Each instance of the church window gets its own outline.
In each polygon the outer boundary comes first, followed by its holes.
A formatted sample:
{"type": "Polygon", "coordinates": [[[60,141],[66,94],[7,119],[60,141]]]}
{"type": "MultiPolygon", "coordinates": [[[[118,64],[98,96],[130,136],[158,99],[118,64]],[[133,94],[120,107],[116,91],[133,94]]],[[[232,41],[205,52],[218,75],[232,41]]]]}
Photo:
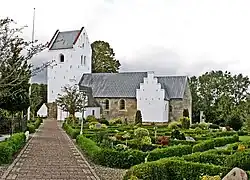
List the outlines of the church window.
{"type": "Polygon", "coordinates": [[[95,116],[95,110],[92,110],[92,115],[95,116]]]}
{"type": "Polygon", "coordinates": [[[65,59],[63,54],[60,54],[60,62],[64,62],[65,59]]]}
{"type": "Polygon", "coordinates": [[[107,98],[104,103],[104,108],[105,110],[109,110],[110,106],[109,108],[109,100],[107,98]]]}
{"type": "Polygon", "coordinates": [[[119,109],[121,110],[125,110],[125,100],[123,99],[122,98],[119,102],[119,109]]]}
{"type": "Polygon", "coordinates": [[[83,55],[81,55],[81,65],[83,65],[83,55]]]}
{"type": "Polygon", "coordinates": [[[70,70],[72,67],[72,65],[70,65],[70,70]]]}
{"type": "Polygon", "coordinates": [[[84,56],[84,60],[83,64],[86,65],[86,56],[84,56]]]}
{"type": "Polygon", "coordinates": [[[84,42],[82,45],[82,48],[84,48],[84,42]]]}

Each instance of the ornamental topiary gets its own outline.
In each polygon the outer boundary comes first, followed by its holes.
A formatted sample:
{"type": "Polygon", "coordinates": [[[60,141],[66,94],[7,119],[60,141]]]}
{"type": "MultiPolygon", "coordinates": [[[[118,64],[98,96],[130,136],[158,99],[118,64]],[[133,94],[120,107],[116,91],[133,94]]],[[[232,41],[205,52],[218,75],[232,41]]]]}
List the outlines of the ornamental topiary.
{"type": "Polygon", "coordinates": [[[135,124],[142,124],[142,118],[141,111],[139,110],[137,110],[135,118],[135,124]]]}

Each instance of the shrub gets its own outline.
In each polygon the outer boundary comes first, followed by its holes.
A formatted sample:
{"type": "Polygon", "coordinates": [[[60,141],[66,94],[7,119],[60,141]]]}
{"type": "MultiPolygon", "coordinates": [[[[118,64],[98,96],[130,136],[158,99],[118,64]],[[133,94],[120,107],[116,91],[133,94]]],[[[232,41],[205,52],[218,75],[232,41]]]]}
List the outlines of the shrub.
{"type": "Polygon", "coordinates": [[[215,124],[210,124],[209,127],[209,129],[219,129],[221,127],[219,125],[215,124]]]}
{"type": "Polygon", "coordinates": [[[171,132],[171,137],[172,139],[185,140],[186,139],[184,133],[182,133],[178,130],[173,130],[172,134],[171,132]]]}
{"type": "Polygon", "coordinates": [[[240,130],[243,125],[243,121],[240,116],[236,115],[234,115],[230,118],[229,119],[227,123],[227,125],[231,127],[236,131],[240,130]]]}
{"type": "Polygon", "coordinates": [[[149,131],[147,129],[143,128],[137,128],[134,132],[135,137],[138,139],[140,139],[144,137],[145,136],[149,136],[149,131]]]}
{"type": "Polygon", "coordinates": [[[228,155],[220,155],[207,152],[202,152],[204,153],[198,152],[195,153],[183,156],[184,160],[189,161],[203,163],[209,163],[211,164],[224,166],[225,164],[225,160],[228,155]]]}
{"type": "Polygon", "coordinates": [[[227,157],[226,164],[226,166],[232,168],[237,167],[242,169],[246,171],[249,171],[250,169],[250,152],[248,151],[244,151],[242,152],[237,152],[227,157]]]}
{"type": "Polygon", "coordinates": [[[202,176],[202,179],[200,180],[221,180],[221,177],[217,175],[218,176],[202,176]]]}
{"type": "Polygon", "coordinates": [[[179,145],[175,146],[171,146],[164,148],[159,148],[155,149],[149,153],[148,161],[154,161],[162,158],[178,156],[186,155],[192,153],[192,146],[186,145],[179,145]]]}
{"type": "Polygon", "coordinates": [[[202,152],[207,150],[215,148],[214,147],[214,141],[212,140],[208,140],[204,141],[193,146],[193,152],[202,152]]]}
{"type": "Polygon", "coordinates": [[[121,118],[114,118],[116,119],[111,119],[109,122],[110,125],[113,125],[122,124],[122,122],[121,118]]]}
{"type": "Polygon", "coordinates": [[[97,119],[94,117],[96,116],[90,115],[88,117],[87,115],[86,121],[90,123],[91,122],[97,122],[97,119]]]}
{"type": "Polygon", "coordinates": [[[126,172],[126,173],[123,179],[128,180],[131,176],[135,176],[139,179],[152,180],[150,179],[159,180],[164,180],[169,179],[178,180],[185,179],[196,180],[200,180],[200,176],[204,174],[213,176],[222,173],[222,175],[225,175],[231,169],[223,167],[208,164],[204,164],[192,162],[187,162],[177,158],[165,158],[167,159],[162,159],[157,161],[151,162],[146,163],[134,166],[126,172]]]}
{"type": "Polygon", "coordinates": [[[63,128],[66,132],[72,139],[76,139],[76,138],[80,133],[80,129],[74,129],[69,125],[65,123],[63,123],[63,128]]]}
{"type": "Polygon", "coordinates": [[[190,119],[187,117],[182,117],[180,120],[182,127],[182,128],[187,129],[189,129],[190,125],[190,119]]]}
{"type": "Polygon", "coordinates": [[[193,124],[189,126],[191,127],[189,128],[194,129],[200,126],[199,125],[198,123],[197,124],[193,124]]]}
{"type": "Polygon", "coordinates": [[[101,119],[100,118],[99,123],[104,124],[108,126],[109,126],[109,122],[105,119],[101,119]]]}
{"type": "Polygon", "coordinates": [[[135,124],[142,124],[142,118],[141,111],[139,110],[137,110],[135,117],[135,124]]]}
{"type": "Polygon", "coordinates": [[[7,140],[3,142],[0,142],[0,164],[4,164],[8,163],[12,160],[12,156],[23,147],[26,141],[26,137],[24,133],[18,133],[14,134],[7,140]]]}
{"type": "Polygon", "coordinates": [[[29,132],[30,133],[35,133],[35,126],[32,124],[27,124],[27,129],[29,132]]]}
{"type": "Polygon", "coordinates": [[[150,145],[152,144],[151,139],[149,136],[144,136],[142,139],[141,143],[143,144],[150,145]]]}
{"type": "Polygon", "coordinates": [[[199,127],[203,130],[209,129],[208,128],[208,124],[206,123],[200,123],[198,127],[199,127]]]}
{"type": "Polygon", "coordinates": [[[173,129],[177,129],[181,127],[181,126],[180,122],[174,121],[172,123],[171,121],[169,125],[168,126],[169,128],[173,130],[173,129]]]}

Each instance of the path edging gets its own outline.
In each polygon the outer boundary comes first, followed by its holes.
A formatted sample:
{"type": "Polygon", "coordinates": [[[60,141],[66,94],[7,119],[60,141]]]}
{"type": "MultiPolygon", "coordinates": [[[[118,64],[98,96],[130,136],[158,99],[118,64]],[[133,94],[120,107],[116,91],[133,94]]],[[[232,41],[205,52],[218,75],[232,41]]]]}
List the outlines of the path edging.
{"type": "Polygon", "coordinates": [[[24,152],[27,148],[31,141],[35,136],[36,134],[40,129],[43,125],[45,123],[41,123],[39,127],[29,140],[27,141],[25,145],[22,149],[18,155],[14,160],[8,167],[7,169],[2,176],[0,180],[5,180],[13,168],[20,158],[24,152]]]}
{"type": "MultiPolygon", "coordinates": [[[[94,170],[87,161],[85,157],[83,155],[78,148],[77,144],[74,143],[73,138],[72,140],[69,136],[61,126],[59,125],[59,126],[61,130],[62,132],[63,130],[64,136],[65,134],[68,139],[69,139],[70,143],[74,145],[77,151],[86,164],[90,170],[91,172],[97,180],[100,180],[100,178],[99,178],[94,170]]],[[[60,123],[59,121],[58,125],[59,123],[60,123]]]]}

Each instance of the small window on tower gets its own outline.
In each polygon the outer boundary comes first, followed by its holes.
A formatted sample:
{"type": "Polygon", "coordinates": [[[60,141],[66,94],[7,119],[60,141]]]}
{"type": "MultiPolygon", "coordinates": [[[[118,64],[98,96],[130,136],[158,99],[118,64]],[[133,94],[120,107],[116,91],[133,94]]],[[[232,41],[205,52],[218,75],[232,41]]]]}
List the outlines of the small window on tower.
{"type": "Polygon", "coordinates": [[[86,65],[86,56],[84,56],[84,65],[86,65]]]}
{"type": "Polygon", "coordinates": [[[84,48],[84,42],[82,45],[82,48],[84,48]]]}
{"type": "Polygon", "coordinates": [[[81,55],[81,65],[83,65],[83,55],[81,55]]]}
{"type": "Polygon", "coordinates": [[[64,55],[62,54],[60,54],[60,62],[64,62],[64,55]]]}
{"type": "Polygon", "coordinates": [[[72,67],[72,65],[70,65],[70,70],[72,67]]]}

